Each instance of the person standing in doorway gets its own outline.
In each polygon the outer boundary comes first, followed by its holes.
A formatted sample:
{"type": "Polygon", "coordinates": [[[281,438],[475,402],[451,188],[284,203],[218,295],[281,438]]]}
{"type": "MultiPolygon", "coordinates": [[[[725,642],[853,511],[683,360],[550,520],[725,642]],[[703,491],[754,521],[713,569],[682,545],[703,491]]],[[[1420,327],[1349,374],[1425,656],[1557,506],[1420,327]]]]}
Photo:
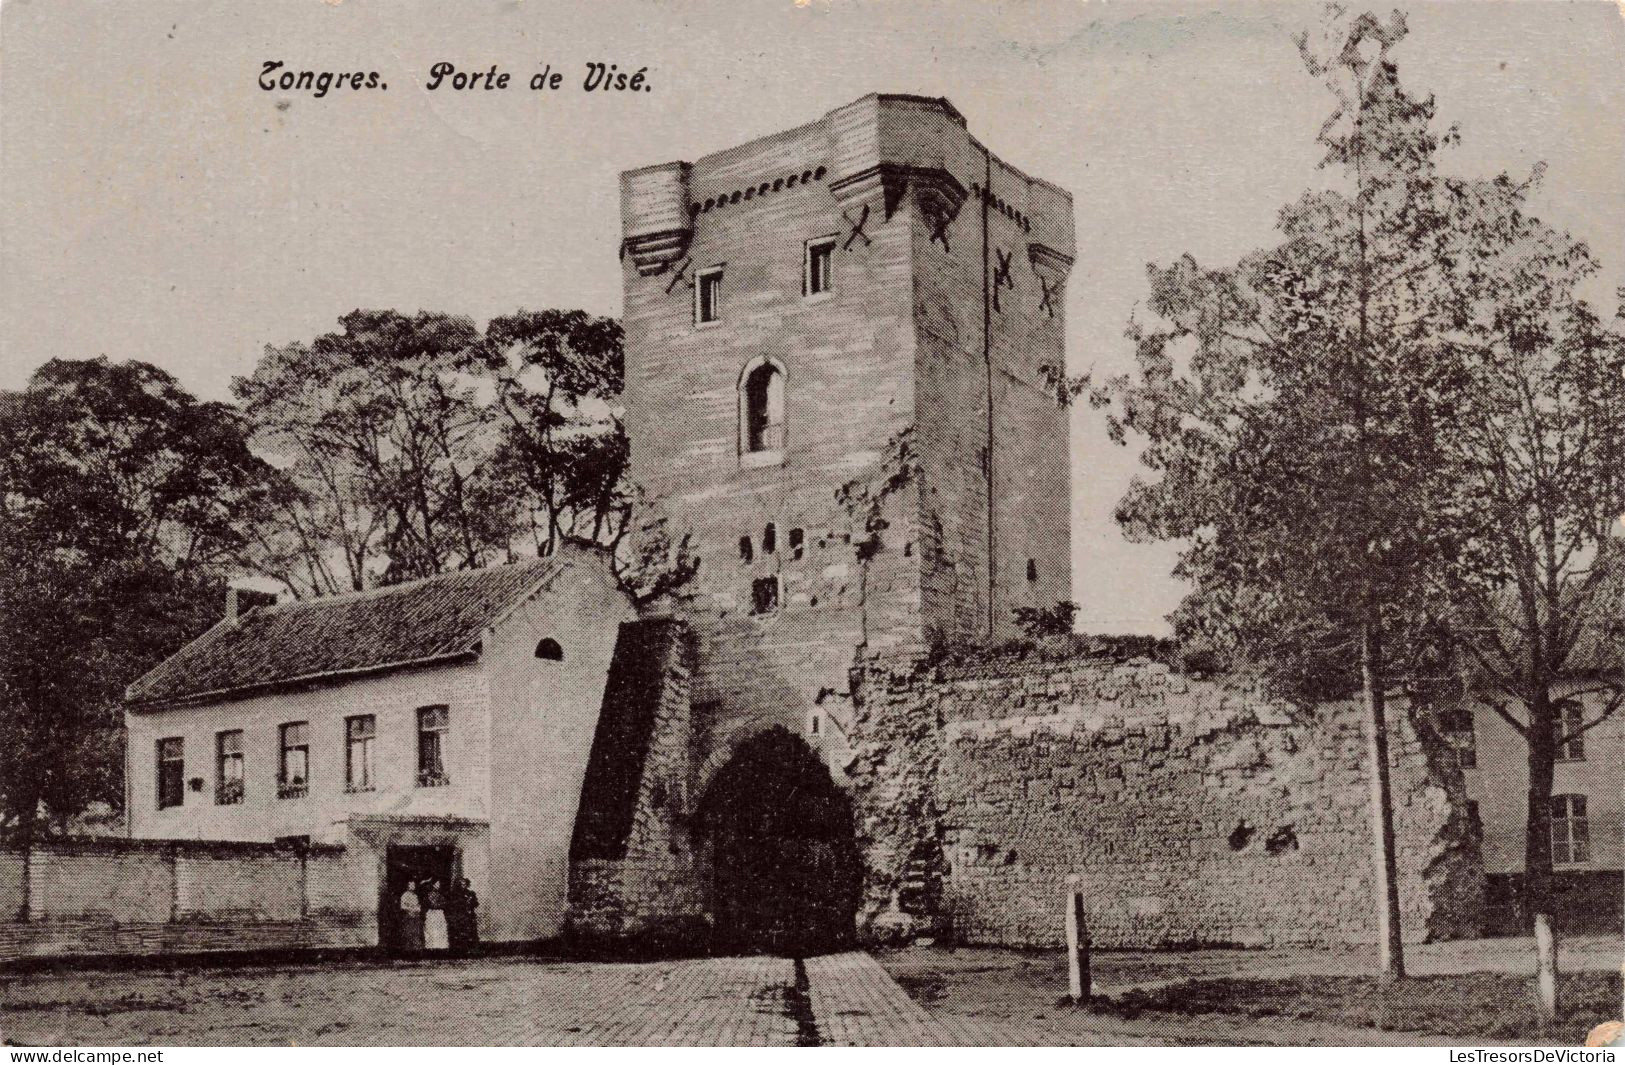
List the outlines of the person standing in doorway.
{"type": "Polygon", "coordinates": [[[399,898],[398,907],[399,931],[399,943],[400,951],[403,955],[412,956],[419,954],[423,950],[425,929],[422,903],[415,885],[409,882],[399,898]]]}
{"type": "Polygon", "coordinates": [[[477,916],[478,898],[467,878],[458,877],[448,893],[447,908],[448,931],[453,951],[459,954],[471,954],[478,943],[477,916]]]}
{"type": "Polygon", "coordinates": [[[429,881],[423,903],[425,916],[424,927],[424,948],[429,951],[444,951],[449,947],[449,943],[444,894],[440,883],[436,881],[429,881]]]}

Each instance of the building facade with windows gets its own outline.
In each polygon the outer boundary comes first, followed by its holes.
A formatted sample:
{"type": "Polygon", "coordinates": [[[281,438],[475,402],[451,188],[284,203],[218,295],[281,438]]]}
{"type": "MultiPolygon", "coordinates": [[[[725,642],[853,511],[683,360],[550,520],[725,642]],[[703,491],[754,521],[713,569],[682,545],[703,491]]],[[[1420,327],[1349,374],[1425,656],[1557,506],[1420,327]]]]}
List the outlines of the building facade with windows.
{"type": "MultiPolygon", "coordinates": [[[[1560,893],[1574,898],[1569,908],[1576,914],[1598,914],[1618,926],[1621,870],[1625,870],[1625,796],[1621,784],[1621,770],[1625,765],[1625,714],[1616,713],[1599,721],[1609,698],[1592,684],[1577,682],[1568,689],[1584,693],[1558,701],[1551,723],[1557,754],[1554,770],[1552,818],[1552,855],[1560,893]]],[[[1524,869],[1528,777],[1527,748],[1523,735],[1492,708],[1481,703],[1463,717],[1454,742],[1462,762],[1471,812],[1479,822],[1484,869],[1493,884],[1507,885],[1494,895],[1512,897],[1512,885],[1524,869]]],[[[1523,721],[1521,707],[1511,706],[1510,711],[1523,721]]]]}
{"type": "Polygon", "coordinates": [[[558,933],[563,920],[572,826],[620,628],[634,614],[597,554],[567,549],[548,559],[445,575],[368,592],[238,611],[130,687],[127,697],[127,802],[130,833],[136,838],[340,843],[378,886],[382,934],[408,880],[466,875],[484,899],[481,913],[488,939],[527,940],[558,933]]]}

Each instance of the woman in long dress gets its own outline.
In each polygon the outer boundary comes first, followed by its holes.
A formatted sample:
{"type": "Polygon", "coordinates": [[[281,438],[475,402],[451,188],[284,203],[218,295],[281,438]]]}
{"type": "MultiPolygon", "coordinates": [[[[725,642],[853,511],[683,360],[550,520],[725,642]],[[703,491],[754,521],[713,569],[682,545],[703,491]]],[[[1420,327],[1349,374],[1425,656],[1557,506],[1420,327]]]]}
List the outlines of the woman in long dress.
{"type": "Polygon", "coordinates": [[[400,932],[399,940],[401,953],[407,955],[415,955],[423,950],[425,929],[422,904],[416,887],[409,883],[401,894],[399,902],[400,932]]]}
{"type": "Polygon", "coordinates": [[[424,925],[424,946],[428,951],[443,951],[449,948],[449,939],[444,896],[438,881],[429,885],[424,903],[425,916],[424,925]]]}
{"type": "Polygon", "coordinates": [[[467,878],[456,878],[448,892],[447,905],[448,928],[453,952],[460,954],[470,954],[478,944],[477,917],[478,898],[467,878]]]}

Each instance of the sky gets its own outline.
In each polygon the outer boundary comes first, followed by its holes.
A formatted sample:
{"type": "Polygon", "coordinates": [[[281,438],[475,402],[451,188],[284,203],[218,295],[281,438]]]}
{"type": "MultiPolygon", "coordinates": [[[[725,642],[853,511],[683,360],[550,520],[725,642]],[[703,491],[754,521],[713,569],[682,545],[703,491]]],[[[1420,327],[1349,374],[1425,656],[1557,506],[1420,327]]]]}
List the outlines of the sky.
{"type": "MultiPolygon", "coordinates": [[[[1319,179],[1314,137],[1331,99],[1303,70],[1291,37],[1319,12],[1311,5],[855,0],[558,4],[526,0],[448,4],[401,0],[142,1],[8,0],[0,7],[0,388],[19,388],[46,358],[99,356],[154,362],[203,398],[228,398],[231,378],[250,372],[265,345],[312,339],[356,306],[438,310],[485,319],[522,308],[577,307],[612,316],[620,311],[618,172],[637,166],[700,155],[809,120],[871,91],[948,96],[994,153],[1074,193],[1078,256],[1066,296],[1069,368],[1105,377],[1133,367],[1124,327],[1145,294],[1145,266],[1187,253],[1218,266],[1271,241],[1277,210],[1319,179]],[[549,63],[566,85],[553,93],[425,91],[430,66],[443,60],[469,72],[497,65],[521,84],[549,63]],[[296,70],[379,71],[385,91],[264,92],[256,81],[272,59],[296,70]],[[593,60],[646,71],[648,93],[584,93],[576,87],[593,60]]],[[[1605,267],[1588,292],[1609,313],[1625,262],[1625,3],[1409,4],[1410,35],[1392,54],[1408,87],[1436,94],[1441,120],[1459,124],[1464,142],[1444,157],[1448,169],[1472,177],[1548,164],[1536,211],[1590,243],[1605,267]]],[[[1108,442],[1101,413],[1081,408],[1073,418],[1074,597],[1087,630],[1160,633],[1182,590],[1170,576],[1175,546],[1126,543],[1110,515],[1138,466],[1134,452],[1108,442]]]]}

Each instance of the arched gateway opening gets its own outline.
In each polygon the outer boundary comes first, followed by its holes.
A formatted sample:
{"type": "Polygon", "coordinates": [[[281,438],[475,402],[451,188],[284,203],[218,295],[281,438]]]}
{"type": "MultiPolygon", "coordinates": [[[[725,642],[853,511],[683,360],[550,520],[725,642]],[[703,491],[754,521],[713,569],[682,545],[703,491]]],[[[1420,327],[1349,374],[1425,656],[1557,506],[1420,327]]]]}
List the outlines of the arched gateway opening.
{"type": "Polygon", "coordinates": [[[861,868],[850,800],[831,778],[823,762],[803,740],[780,726],[745,741],[717,774],[700,802],[699,825],[711,857],[713,911],[719,948],[730,951],[805,954],[835,949],[851,941],[861,892],[861,868]]]}

